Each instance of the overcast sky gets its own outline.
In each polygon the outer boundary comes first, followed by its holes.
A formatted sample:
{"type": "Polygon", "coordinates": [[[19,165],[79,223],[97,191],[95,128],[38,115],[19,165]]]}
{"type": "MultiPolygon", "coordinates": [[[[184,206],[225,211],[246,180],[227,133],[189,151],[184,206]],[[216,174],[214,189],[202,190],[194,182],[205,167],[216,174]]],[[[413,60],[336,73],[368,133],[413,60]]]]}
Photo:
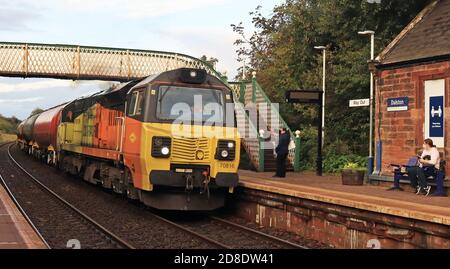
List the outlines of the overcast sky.
{"type": "MultiPolygon", "coordinates": [[[[263,5],[263,14],[270,15],[274,6],[281,4],[284,0],[116,0],[41,0],[37,1],[27,0],[0,0],[0,41],[19,42],[69,44],[169,51],[183,53],[197,57],[204,55],[219,58],[218,71],[226,71],[230,77],[235,75],[238,66],[233,43],[237,36],[231,30],[230,24],[242,21],[250,34],[253,29],[248,12],[253,11],[257,5],[263,5]]],[[[0,114],[7,116],[16,116],[21,119],[26,118],[35,107],[47,108],[109,86],[108,82],[97,82],[93,81],[79,82],[45,79],[17,79],[0,77],[0,114]]]]}

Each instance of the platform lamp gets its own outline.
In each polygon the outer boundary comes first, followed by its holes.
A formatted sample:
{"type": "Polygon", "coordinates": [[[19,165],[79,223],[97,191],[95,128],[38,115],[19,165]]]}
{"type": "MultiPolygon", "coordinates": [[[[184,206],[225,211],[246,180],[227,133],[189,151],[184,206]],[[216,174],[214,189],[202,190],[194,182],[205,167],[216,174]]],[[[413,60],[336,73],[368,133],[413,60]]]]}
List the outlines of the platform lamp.
{"type": "MultiPolygon", "coordinates": [[[[373,163],[374,159],[373,154],[373,103],[374,94],[373,89],[374,76],[372,70],[370,73],[370,108],[369,106],[370,114],[370,118],[369,129],[370,127],[369,136],[369,149],[368,168],[368,172],[370,176],[373,172],[373,163]]],[[[373,61],[375,58],[375,32],[370,30],[368,30],[364,31],[358,32],[359,35],[370,36],[370,61],[373,61]]]]}
{"type": "Polygon", "coordinates": [[[326,53],[327,47],[325,46],[315,46],[314,49],[319,50],[321,50],[323,54],[323,71],[322,80],[323,84],[322,87],[323,92],[322,105],[322,147],[324,146],[325,136],[325,116],[326,90],[326,53]]]}

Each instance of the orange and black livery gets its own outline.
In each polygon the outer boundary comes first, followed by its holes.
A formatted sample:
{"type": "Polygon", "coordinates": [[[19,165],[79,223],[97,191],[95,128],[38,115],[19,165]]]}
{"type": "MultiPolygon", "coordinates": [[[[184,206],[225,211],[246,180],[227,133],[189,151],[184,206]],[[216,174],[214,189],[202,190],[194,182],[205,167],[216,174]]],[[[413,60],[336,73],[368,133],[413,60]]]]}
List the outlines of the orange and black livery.
{"type": "Polygon", "coordinates": [[[167,210],[213,210],[224,206],[226,193],[232,192],[239,182],[237,172],[240,155],[240,141],[236,125],[233,97],[231,89],[219,79],[208,74],[205,70],[182,68],[121,84],[112,88],[47,110],[24,121],[18,128],[18,143],[27,152],[71,174],[79,176],[85,180],[113,190],[130,198],[139,200],[152,207],[167,210]]]}

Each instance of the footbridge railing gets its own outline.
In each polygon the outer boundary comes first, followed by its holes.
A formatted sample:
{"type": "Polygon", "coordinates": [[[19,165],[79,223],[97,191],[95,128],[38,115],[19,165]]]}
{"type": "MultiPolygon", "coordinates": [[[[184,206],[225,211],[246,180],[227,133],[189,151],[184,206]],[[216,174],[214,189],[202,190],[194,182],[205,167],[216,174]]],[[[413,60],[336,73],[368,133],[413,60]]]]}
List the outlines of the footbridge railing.
{"type": "Polygon", "coordinates": [[[254,167],[259,171],[269,171],[274,169],[273,164],[273,152],[276,145],[272,142],[277,142],[275,138],[277,130],[283,127],[290,133],[291,139],[291,143],[289,148],[288,161],[294,171],[300,171],[300,139],[299,134],[292,131],[279,113],[279,108],[274,104],[270,100],[262,88],[257,82],[255,76],[251,81],[231,82],[230,85],[233,90],[235,98],[242,106],[237,110],[238,128],[241,120],[247,124],[239,128],[241,133],[246,134],[243,137],[243,144],[247,152],[254,167]],[[246,114],[253,105],[256,110],[256,117],[250,117],[246,114]],[[245,108],[247,112],[239,112],[245,108]]]}
{"type": "Polygon", "coordinates": [[[21,77],[44,77],[79,80],[94,79],[101,80],[126,81],[183,67],[206,69],[209,73],[221,78],[221,75],[217,72],[209,64],[191,56],[176,53],[156,51],[113,48],[50,44],[20,43],[0,42],[0,76],[21,77]]]}

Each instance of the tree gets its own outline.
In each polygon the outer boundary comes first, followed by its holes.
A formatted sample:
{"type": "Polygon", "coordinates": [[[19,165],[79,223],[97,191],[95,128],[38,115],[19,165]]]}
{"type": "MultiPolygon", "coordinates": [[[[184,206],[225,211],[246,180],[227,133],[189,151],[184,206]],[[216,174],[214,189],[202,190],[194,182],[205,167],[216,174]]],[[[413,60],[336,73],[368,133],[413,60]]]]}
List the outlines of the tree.
{"type": "MultiPolygon", "coordinates": [[[[286,2],[274,8],[273,13],[270,17],[263,17],[260,6],[250,14],[257,30],[249,38],[244,34],[245,30],[241,23],[232,25],[233,30],[241,36],[236,41],[238,60],[246,58],[250,68],[257,71],[259,82],[273,101],[283,103],[285,90],[301,88],[305,89],[321,87],[321,54],[313,48],[317,45],[326,45],[328,49],[327,65],[326,128],[326,154],[347,154],[354,153],[365,157],[368,150],[368,129],[369,125],[368,108],[348,109],[348,101],[352,99],[367,98],[369,94],[369,74],[367,62],[369,57],[370,45],[366,37],[359,36],[356,32],[367,29],[376,31],[376,51],[380,52],[429,2],[429,0],[395,1],[383,1],[379,4],[371,4],[366,1],[356,0],[286,0],[286,2]]],[[[303,137],[303,152],[309,163],[313,164],[315,132],[311,131],[317,123],[317,109],[310,106],[301,105],[289,106],[281,105],[281,113],[291,127],[304,130],[307,137],[303,137]]]]}
{"type": "Polygon", "coordinates": [[[0,113],[0,136],[3,132],[3,134],[14,134],[16,131],[17,125],[21,122],[15,117],[7,118],[3,116],[0,113]]]}
{"type": "Polygon", "coordinates": [[[204,55],[199,59],[202,60],[204,62],[205,62],[215,69],[216,69],[216,66],[218,62],[218,59],[213,57],[208,57],[205,55],[204,55]]]}
{"type": "Polygon", "coordinates": [[[36,108],[34,109],[33,109],[30,115],[31,116],[42,113],[44,110],[40,108],[36,108]]]}

